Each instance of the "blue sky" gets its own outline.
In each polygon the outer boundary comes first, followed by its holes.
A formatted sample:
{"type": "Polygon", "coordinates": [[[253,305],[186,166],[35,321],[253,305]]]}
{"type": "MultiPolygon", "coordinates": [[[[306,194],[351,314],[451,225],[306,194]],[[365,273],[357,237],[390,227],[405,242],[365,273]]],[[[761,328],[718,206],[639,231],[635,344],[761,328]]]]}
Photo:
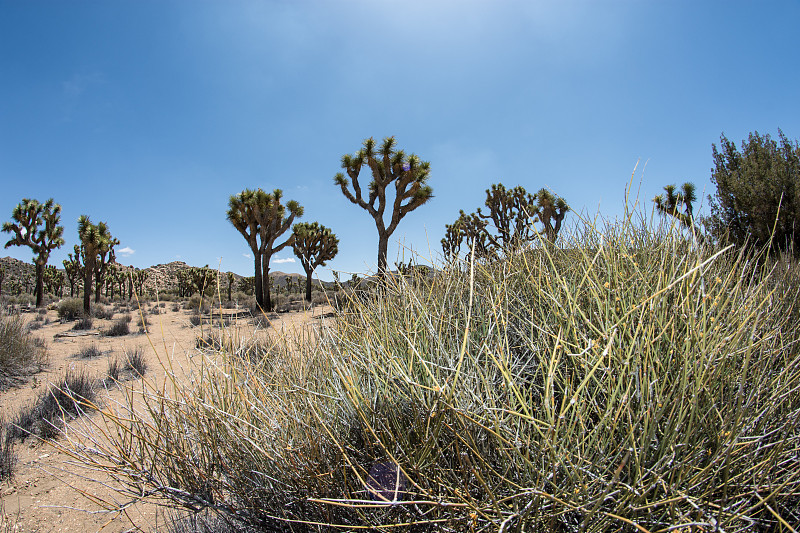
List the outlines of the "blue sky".
{"type": "MultiPolygon", "coordinates": [[[[366,137],[396,136],[399,147],[430,162],[434,199],[407,216],[391,239],[389,261],[398,259],[399,242],[429,258],[439,253],[445,224],[481,205],[490,184],[521,185],[531,192],[545,186],[564,197],[576,212],[614,217],[622,212],[625,189],[638,162],[635,183],[647,201],[668,184],[690,181],[710,193],[711,146],[723,133],[738,144],[752,131],[800,139],[800,57],[800,2],[791,2],[427,0],[311,1],[0,1],[0,221],[10,220],[12,208],[24,197],[60,202],[67,244],[51,256],[58,266],[77,241],[77,220],[81,213],[105,222],[120,241],[118,261],[141,267],[177,260],[253,275],[246,242],[225,219],[228,198],[246,188],[280,189],[305,207],[305,219],[330,226],[340,239],[340,254],[317,274],[331,280],[330,269],[360,273],[375,268],[377,248],[376,226],[366,212],[348,202],[332,182],[343,154],[355,152],[366,137]]],[[[272,270],[303,272],[300,266],[288,249],[273,259],[272,270]]],[[[30,261],[29,249],[12,247],[0,253],[30,261]]]]}

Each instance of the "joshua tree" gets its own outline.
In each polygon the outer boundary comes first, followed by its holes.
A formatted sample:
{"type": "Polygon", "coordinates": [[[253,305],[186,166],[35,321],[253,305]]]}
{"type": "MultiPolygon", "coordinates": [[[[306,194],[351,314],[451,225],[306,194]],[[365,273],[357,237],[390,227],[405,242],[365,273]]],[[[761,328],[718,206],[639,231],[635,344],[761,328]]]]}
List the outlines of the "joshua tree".
{"type": "Polygon", "coordinates": [[[249,295],[254,293],[255,279],[254,277],[242,277],[239,282],[239,290],[244,293],[249,295]]]}
{"type": "Polygon", "coordinates": [[[294,241],[293,245],[294,253],[300,260],[306,275],[305,297],[307,301],[311,302],[312,284],[312,275],[317,266],[325,266],[325,262],[334,258],[338,252],[338,239],[329,228],[315,222],[311,223],[298,223],[293,226],[294,241]]]}
{"type": "MultiPolygon", "coordinates": [[[[129,299],[132,299],[133,294],[134,287],[140,296],[144,291],[144,285],[149,275],[147,271],[143,270],[135,269],[134,271],[129,273],[129,299]]],[[[179,297],[184,295],[179,292],[179,297]]]]}
{"type": "Polygon", "coordinates": [[[91,311],[91,297],[93,276],[99,275],[101,264],[107,262],[108,258],[113,256],[113,247],[120,242],[112,237],[105,222],[92,224],[88,216],[82,214],[78,222],[78,230],[81,243],[80,253],[83,258],[84,284],[84,312],[88,315],[91,311]]]}
{"type": "Polygon", "coordinates": [[[694,228],[693,211],[693,203],[696,201],[695,184],[687,182],[682,185],[680,190],[676,192],[676,186],[672,184],[664,187],[665,194],[655,196],[653,200],[656,208],[661,214],[671,216],[675,218],[686,228],[694,228]]]}
{"type": "Polygon", "coordinates": [[[58,270],[55,266],[49,265],[45,267],[44,274],[44,283],[45,291],[57,296],[61,296],[64,280],[64,274],[58,270]]]}
{"type": "Polygon", "coordinates": [[[554,243],[561,229],[563,220],[569,208],[566,202],[543,188],[534,195],[527,193],[523,187],[519,186],[507,190],[502,184],[497,184],[486,190],[485,207],[489,209],[487,213],[482,212],[480,208],[476,212],[468,215],[462,210],[457,220],[452,225],[446,225],[446,233],[442,243],[443,251],[447,259],[451,259],[459,254],[462,242],[466,239],[478,258],[497,256],[500,252],[513,249],[533,240],[536,234],[544,236],[547,242],[554,243]],[[537,231],[534,224],[538,221],[542,224],[542,229],[537,231]]]}
{"type": "Polygon", "coordinates": [[[61,208],[60,204],[55,204],[52,197],[43,204],[34,199],[25,199],[13,209],[12,215],[14,222],[7,222],[3,224],[2,231],[13,234],[13,238],[6,243],[4,247],[17,246],[29,246],[35,255],[33,259],[36,269],[36,306],[41,307],[43,302],[44,284],[44,270],[51,252],[64,244],[63,233],[63,226],[59,226],[61,208]]]}
{"type": "Polygon", "coordinates": [[[74,254],[68,254],[68,259],[62,261],[70,287],[70,296],[74,298],[78,281],[84,276],[80,259],[80,247],[77,245],[74,246],[74,254]]]}
{"type": "Polygon", "coordinates": [[[407,155],[401,150],[395,150],[395,137],[386,137],[379,149],[373,137],[366,139],[361,149],[353,155],[345,154],[340,163],[350,179],[341,173],[336,174],[334,180],[348,200],[366,210],[375,221],[378,233],[378,276],[383,280],[386,274],[388,245],[389,239],[403,217],[428,201],[433,197],[432,188],[426,184],[430,173],[430,163],[422,161],[414,154],[407,155]],[[369,168],[372,178],[368,186],[368,198],[364,199],[359,178],[362,167],[366,164],[369,168]],[[386,191],[387,187],[394,183],[395,195],[391,205],[391,217],[387,225],[384,217],[388,201],[386,191]],[[352,185],[353,192],[348,188],[352,185]]]}
{"type": "Polygon", "coordinates": [[[260,189],[253,191],[248,189],[238,195],[230,196],[227,218],[246,239],[254,255],[255,263],[255,285],[256,301],[259,306],[270,312],[273,307],[270,295],[270,284],[264,281],[269,279],[269,263],[272,255],[291,245],[294,237],[290,236],[282,243],[276,244],[277,239],[290,228],[294,219],[302,217],[304,209],[294,200],[281,204],[283,193],[279,188],[269,194],[260,189]]]}

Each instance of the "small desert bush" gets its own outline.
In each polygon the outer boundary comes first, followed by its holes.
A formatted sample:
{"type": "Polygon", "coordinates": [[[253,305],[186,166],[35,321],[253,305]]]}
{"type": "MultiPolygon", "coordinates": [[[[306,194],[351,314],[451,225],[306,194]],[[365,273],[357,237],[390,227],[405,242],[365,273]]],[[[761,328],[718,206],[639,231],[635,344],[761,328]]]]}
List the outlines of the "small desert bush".
{"type": "Polygon", "coordinates": [[[74,357],[82,359],[89,359],[96,358],[104,354],[95,344],[91,344],[84,347],[74,354],[74,357]]]}
{"type": "Polygon", "coordinates": [[[94,401],[95,393],[91,379],[86,372],[79,372],[68,370],[62,378],[55,384],[50,386],[31,404],[22,409],[16,416],[11,425],[10,432],[13,437],[22,440],[31,434],[45,440],[57,436],[64,422],[78,417],[88,409],[95,409],[94,401]]]}
{"type": "Polygon", "coordinates": [[[68,298],[60,302],[58,306],[58,315],[61,320],[66,321],[71,321],[82,317],[84,313],[83,304],[83,300],[76,298],[68,298]]]}
{"type": "Polygon", "coordinates": [[[42,322],[37,320],[33,320],[28,323],[27,328],[29,331],[33,331],[38,330],[42,328],[42,322]]]}
{"type": "Polygon", "coordinates": [[[203,321],[202,317],[199,312],[195,312],[197,313],[194,313],[190,316],[189,321],[192,326],[199,326],[201,325],[203,321]]]}
{"type": "Polygon", "coordinates": [[[73,326],[72,330],[87,330],[92,329],[93,325],[93,321],[92,317],[82,317],[77,320],[73,326]]]}
{"type": "Polygon", "coordinates": [[[346,311],[319,332],[281,341],[254,360],[247,355],[251,345],[221,339],[216,352],[201,358],[191,383],[173,378],[166,389],[150,387],[145,393],[146,413],[105,413],[106,422],[117,428],[92,445],[102,453],[82,453],[84,462],[127,482],[120,490],[138,496],[144,487],[187,509],[207,508],[264,530],[309,531],[396,528],[417,531],[675,531],[787,531],[800,521],[800,330],[797,307],[800,289],[792,273],[764,257],[698,244],[678,231],[627,221],[561,236],[558,247],[545,243],[498,258],[475,262],[454,261],[424,280],[390,276],[384,286],[348,296],[346,311]]]}
{"type": "Polygon", "coordinates": [[[43,340],[32,335],[20,315],[0,315],[0,391],[19,384],[28,376],[40,371],[47,361],[47,353],[46,346],[43,340]]]}
{"type": "Polygon", "coordinates": [[[130,376],[136,378],[144,376],[147,370],[147,363],[145,358],[143,348],[137,347],[132,350],[127,352],[122,358],[118,357],[109,360],[107,372],[108,377],[113,381],[118,382],[124,377],[130,376]]]}
{"type": "Polygon", "coordinates": [[[92,314],[95,318],[102,319],[111,320],[114,316],[114,312],[113,307],[96,304],[92,310],[92,314]]]}
{"type": "Polygon", "coordinates": [[[105,335],[110,336],[122,336],[130,334],[130,329],[129,325],[130,321],[130,316],[127,321],[123,318],[116,320],[112,326],[105,332],[105,335]]]}
{"type": "Polygon", "coordinates": [[[173,312],[177,312],[181,310],[180,304],[176,303],[174,303],[171,308],[173,312]]]}

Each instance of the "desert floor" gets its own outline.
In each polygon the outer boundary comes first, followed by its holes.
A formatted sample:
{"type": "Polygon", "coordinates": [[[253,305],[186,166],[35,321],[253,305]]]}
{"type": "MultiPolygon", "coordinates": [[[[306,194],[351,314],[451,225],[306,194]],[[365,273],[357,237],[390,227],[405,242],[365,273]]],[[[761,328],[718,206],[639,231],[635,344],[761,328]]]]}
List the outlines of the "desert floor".
{"type": "MultiPolygon", "coordinates": [[[[57,446],[67,441],[63,434],[53,443],[31,438],[15,445],[14,450],[17,459],[14,477],[0,484],[0,533],[19,532],[101,531],[108,532],[137,531],[168,531],[168,517],[176,514],[150,503],[138,502],[127,507],[124,513],[110,512],[91,499],[122,503],[122,499],[110,488],[97,481],[98,475],[77,464],[57,446]]],[[[163,380],[167,368],[190,369],[199,351],[194,347],[201,328],[190,325],[191,311],[182,309],[176,311],[170,301],[156,314],[148,314],[148,334],[138,334],[137,314],[132,311],[131,334],[119,337],[96,335],[60,336],[71,330],[73,323],[60,323],[56,311],[48,311],[46,317],[50,322],[33,333],[47,341],[49,362],[45,369],[21,386],[0,393],[0,415],[11,421],[19,410],[39,396],[53,382],[59,380],[68,369],[88,372],[99,391],[98,402],[105,407],[112,406],[123,397],[122,387],[136,388],[139,379],[130,378],[119,384],[106,381],[109,360],[141,346],[149,366],[144,379],[163,380]],[[87,359],[76,356],[82,349],[93,344],[103,352],[101,356],[87,359]]],[[[237,328],[243,335],[294,335],[306,328],[318,328],[330,314],[331,308],[317,307],[312,310],[270,315],[269,327],[254,328],[252,319],[244,317],[232,318],[230,327],[237,328]]],[[[95,413],[71,422],[66,431],[71,439],[78,441],[86,438],[82,433],[101,417],[95,413]]],[[[93,334],[107,329],[122,314],[118,313],[112,320],[94,320],[93,334]]],[[[34,320],[36,313],[25,313],[26,320],[34,320]]],[[[207,319],[203,327],[206,333],[211,326],[207,319]]]]}

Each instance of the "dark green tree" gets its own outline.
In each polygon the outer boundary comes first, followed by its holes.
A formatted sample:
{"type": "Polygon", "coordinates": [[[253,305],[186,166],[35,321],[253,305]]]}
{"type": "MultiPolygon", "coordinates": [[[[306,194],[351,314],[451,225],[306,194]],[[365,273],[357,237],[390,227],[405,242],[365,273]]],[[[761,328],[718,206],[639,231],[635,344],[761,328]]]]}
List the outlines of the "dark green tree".
{"type": "Polygon", "coordinates": [[[313,280],[312,275],[317,266],[324,266],[327,261],[333,259],[338,252],[338,239],[331,229],[316,222],[312,223],[298,223],[293,226],[294,239],[293,244],[294,253],[299,259],[306,274],[305,297],[309,303],[312,298],[312,286],[313,280]]]}
{"type": "Polygon", "coordinates": [[[709,197],[712,215],[706,219],[706,226],[716,238],[741,246],[747,243],[759,247],[768,246],[774,252],[791,250],[795,256],[800,255],[800,163],[800,146],[797,141],[792,142],[779,129],[779,140],[774,140],[768,135],[762,136],[757,132],[751,133],[746,141],[742,142],[742,152],[722,134],[720,140],[720,146],[712,145],[714,163],[711,179],[717,188],[716,195],[709,197]]]}
{"type": "Polygon", "coordinates": [[[446,226],[445,236],[441,242],[445,258],[451,260],[459,255],[463,243],[465,240],[471,251],[474,247],[476,257],[483,259],[495,256],[525,245],[535,239],[538,234],[551,244],[555,242],[569,207],[563,199],[542,188],[534,195],[527,193],[523,187],[519,186],[509,189],[501,184],[492,185],[486,192],[485,206],[488,212],[483,212],[480,207],[475,213],[467,214],[462,210],[454,223],[446,226]],[[543,227],[540,231],[535,228],[537,222],[543,227]]]}
{"type": "Polygon", "coordinates": [[[381,146],[377,147],[374,139],[370,137],[363,142],[363,147],[353,155],[347,154],[342,157],[341,165],[348,175],[337,173],[334,180],[349,201],[367,211],[374,220],[378,233],[378,256],[377,263],[379,279],[385,279],[389,239],[402,219],[409,213],[433,198],[432,189],[427,183],[430,173],[430,164],[421,160],[413,153],[407,156],[402,150],[395,150],[396,141],[394,137],[386,137],[381,146]],[[368,187],[368,195],[365,200],[359,180],[361,170],[364,165],[368,167],[371,177],[368,187]],[[390,185],[394,185],[394,199],[388,198],[386,192],[390,185]],[[391,201],[390,216],[388,224],[384,217],[391,201]]]}
{"type": "Polygon", "coordinates": [[[697,199],[694,183],[686,182],[682,185],[680,190],[673,184],[664,187],[664,194],[657,195],[653,200],[656,208],[658,212],[664,215],[673,217],[683,226],[687,228],[694,228],[693,204],[697,199]]]}
{"type": "Polygon", "coordinates": [[[60,272],[55,266],[49,265],[45,267],[44,274],[44,281],[45,291],[59,297],[63,296],[64,273],[60,272]]]}
{"type": "Polygon", "coordinates": [[[250,295],[254,294],[255,281],[255,277],[242,277],[239,281],[239,290],[244,293],[250,295]]]}
{"type": "Polygon", "coordinates": [[[51,252],[63,245],[63,226],[58,225],[60,221],[61,205],[55,204],[52,198],[43,204],[34,199],[25,199],[12,210],[12,222],[5,222],[2,227],[3,232],[11,233],[13,237],[5,244],[6,248],[13,246],[29,246],[34,254],[33,261],[35,265],[36,277],[35,291],[36,297],[36,306],[41,307],[43,303],[44,283],[44,270],[51,252]]]}
{"type": "Polygon", "coordinates": [[[105,222],[100,222],[96,224],[91,223],[90,218],[82,214],[78,222],[78,231],[81,242],[80,253],[84,275],[84,311],[88,316],[91,311],[91,298],[93,278],[100,272],[101,263],[107,262],[110,252],[113,253],[113,248],[119,241],[112,236],[105,222]]]}
{"type": "Polygon", "coordinates": [[[230,197],[227,218],[246,239],[254,256],[255,266],[255,289],[257,305],[271,312],[273,307],[270,292],[270,285],[265,281],[269,279],[269,265],[271,256],[292,244],[293,234],[281,243],[277,243],[278,238],[291,228],[294,219],[302,217],[304,209],[294,200],[287,202],[285,206],[282,202],[283,192],[278,188],[269,194],[260,189],[254,191],[248,190],[230,197]]]}
{"type": "Polygon", "coordinates": [[[80,247],[77,245],[74,246],[74,254],[68,254],[68,259],[62,261],[68,281],[70,285],[70,296],[73,297],[75,296],[78,283],[84,276],[80,259],[80,247]]]}
{"type": "Polygon", "coordinates": [[[235,281],[235,277],[233,273],[228,271],[227,276],[227,282],[228,280],[227,289],[227,296],[228,296],[227,300],[228,302],[232,301],[232,289],[235,281]]]}

